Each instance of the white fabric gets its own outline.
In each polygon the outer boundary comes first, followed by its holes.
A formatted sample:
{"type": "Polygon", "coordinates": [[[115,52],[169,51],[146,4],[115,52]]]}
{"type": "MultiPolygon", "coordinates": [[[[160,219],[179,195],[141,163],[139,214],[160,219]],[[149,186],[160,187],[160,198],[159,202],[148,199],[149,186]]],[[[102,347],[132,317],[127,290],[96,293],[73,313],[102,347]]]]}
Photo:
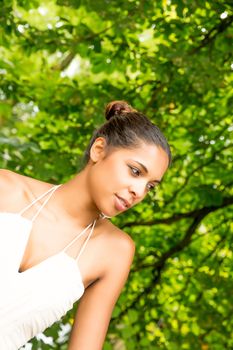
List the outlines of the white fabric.
{"type": "MultiPolygon", "coordinates": [[[[20,273],[19,269],[30,234],[32,228],[33,220],[27,219],[20,214],[16,213],[2,212],[0,215],[0,276],[1,280],[0,293],[0,350],[14,350],[18,349],[37,334],[42,332],[48,327],[57,321],[71,309],[73,305],[84,293],[84,287],[77,260],[68,255],[65,251],[69,244],[61,251],[29,269],[20,273]]],[[[79,237],[92,225],[91,230],[84,244],[85,246],[92,233],[96,222],[96,220],[92,224],[88,225],[72,242],[79,237]]],[[[61,185],[51,189],[52,193],[61,185]]],[[[49,190],[44,195],[51,191],[49,190]]]]}

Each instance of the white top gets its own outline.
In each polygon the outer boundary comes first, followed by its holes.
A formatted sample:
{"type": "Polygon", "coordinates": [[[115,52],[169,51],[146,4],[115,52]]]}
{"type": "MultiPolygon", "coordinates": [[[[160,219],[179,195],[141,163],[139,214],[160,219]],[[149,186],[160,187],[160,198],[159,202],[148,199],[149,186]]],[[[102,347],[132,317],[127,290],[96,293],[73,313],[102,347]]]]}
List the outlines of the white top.
{"type": "Polygon", "coordinates": [[[92,234],[96,221],[90,224],[69,243],[63,250],[32,267],[23,272],[19,272],[20,264],[23,257],[32,227],[33,222],[57,188],[62,185],[58,185],[51,188],[31,203],[19,213],[0,212],[0,276],[1,280],[0,293],[0,350],[14,350],[18,349],[39,333],[43,331],[57,321],[71,309],[76,301],[81,298],[84,292],[84,286],[78,264],[78,260],[92,234]],[[82,235],[91,227],[91,229],[80,250],[76,258],[69,256],[65,251],[69,247],[82,235]],[[50,194],[30,221],[21,215],[36,202],[49,193],[50,194]]]}

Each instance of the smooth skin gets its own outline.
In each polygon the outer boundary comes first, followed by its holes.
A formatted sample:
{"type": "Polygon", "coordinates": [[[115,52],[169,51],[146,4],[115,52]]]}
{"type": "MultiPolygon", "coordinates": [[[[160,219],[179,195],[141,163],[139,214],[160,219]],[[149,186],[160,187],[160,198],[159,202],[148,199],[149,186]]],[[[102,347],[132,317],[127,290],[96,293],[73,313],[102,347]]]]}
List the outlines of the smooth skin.
{"type": "MultiPolygon", "coordinates": [[[[117,216],[121,212],[116,206],[116,195],[127,200],[131,207],[142,201],[147,194],[162,178],[168,167],[168,158],[164,150],[154,145],[142,143],[139,147],[133,149],[116,148],[108,149],[104,138],[100,137],[95,140],[90,152],[90,160],[84,169],[70,180],[57,189],[34,222],[31,234],[18,272],[23,272],[60,251],[83,229],[98,216],[100,211],[109,217],[117,216]],[[137,162],[141,163],[148,169],[147,173],[137,162]]],[[[97,221],[95,229],[79,261],[79,266],[85,287],[85,291],[79,303],[68,346],[68,350],[101,350],[103,345],[114,306],[128,277],[135,250],[135,244],[129,235],[115,226],[107,219],[101,219],[97,221]]],[[[3,169],[0,172],[0,211],[18,212],[54,185],[44,182],[3,169]]],[[[85,238],[79,239],[66,253],[75,258],[85,238]]],[[[30,219],[42,203],[37,203],[23,215],[30,219]]]]}

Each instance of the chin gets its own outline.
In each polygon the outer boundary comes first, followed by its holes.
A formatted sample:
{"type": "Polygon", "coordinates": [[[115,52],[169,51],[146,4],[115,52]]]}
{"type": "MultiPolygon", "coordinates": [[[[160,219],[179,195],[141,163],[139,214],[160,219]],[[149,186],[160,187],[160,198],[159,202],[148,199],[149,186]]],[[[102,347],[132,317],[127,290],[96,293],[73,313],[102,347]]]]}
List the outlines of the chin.
{"type": "MultiPolygon", "coordinates": [[[[102,209],[100,204],[98,207],[100,214],[106,218],[111,218],[116,216],[126,211],[127,211],[127,207],[125,210],[120,211],[115,208],[115,202],[114,204],[115,199],[115,195],[114,194],[114,198],[112,202],[108,203],[108,205],[107,206],[105,202],[105,205],[102,205],[102,209]],[[105,206],[105,208],[103,207],[105,206]]],[[[101,204],[103,204],[102,202],[101,204]]]]}

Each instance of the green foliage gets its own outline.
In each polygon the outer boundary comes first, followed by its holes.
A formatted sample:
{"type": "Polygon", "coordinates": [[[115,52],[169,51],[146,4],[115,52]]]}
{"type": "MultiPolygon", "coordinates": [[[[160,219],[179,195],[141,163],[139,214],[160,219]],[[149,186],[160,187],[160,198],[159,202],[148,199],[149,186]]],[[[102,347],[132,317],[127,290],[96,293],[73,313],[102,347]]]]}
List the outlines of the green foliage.
{"type": "MultiPolygon", "coordinates": [[[[53,183],[60,183],[69,179],[81,166],[82,155],[94,129],[102,123],[104,105],[113,99],[126,99],[135,107],[144,112],[163,130],[171,145],[173,154],[173,163],[155,197],[151,196],[127,213],[113,219],[114,223],[129,233],[136,242],[137,250],[129,280],[115,308],[103,350],[120,349],[215,350],[233,348],[232,338],[232,292],[233,272],[231,206],[233,201],[232,190],[232,145],[231,141],[233,100],[232,81],[232,5],[230,1],[186,1],[182,0],[138,1],[92,1],[56,0],[42,1],[1,1],[0,26],[0,145],[1,153],[0,166],[53,183]]],[[[54,339],[54,347],[33,339],[33,349],[66,349],[67,336],[59,341],[59,330],[62,324],[72,324],[75,310],[71,310],[63,320],[44,332],[54,339]]]]}

